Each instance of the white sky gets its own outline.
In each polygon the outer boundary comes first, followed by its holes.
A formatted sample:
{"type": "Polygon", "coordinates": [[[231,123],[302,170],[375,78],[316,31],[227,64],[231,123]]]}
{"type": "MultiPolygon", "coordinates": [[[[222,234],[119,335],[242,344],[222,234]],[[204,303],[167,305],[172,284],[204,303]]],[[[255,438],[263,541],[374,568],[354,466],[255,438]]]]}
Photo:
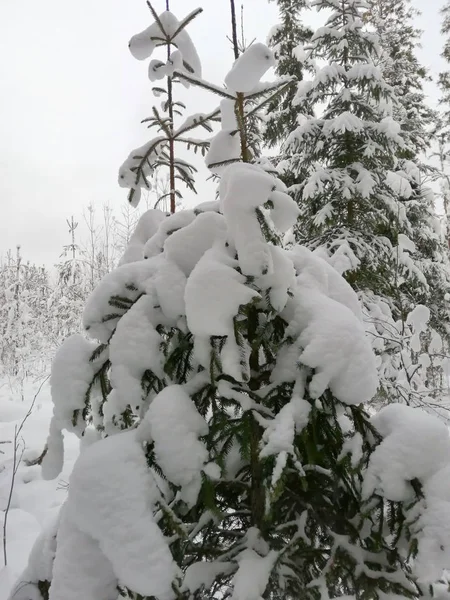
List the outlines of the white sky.
{"type": "MultiPolygon", "coordinates": [[[[133,59],[127,48],[129,38],[149,25],[151,17],[144,0],[0,0],[0,255],[21,243],[25,260],[51,265],[57,261],[63,246],[69,242],[66,220],[72,213],[79,220],[83,210],[90,202],[100,210],[105,201],[119,209],[126,201],[126,191],[117,186],[117,170],[133,147],[139,146],[148,139],[147,130],[139,121],[149,115],[154,100],[146,73],[148,61],[140,62],[133,59]]],[[[188,29],[202,59],[204,77],[220,85],[233,59],[227,36],[229,32],[229,0],[171,0],[171,10],[180,18],[201,4],[205,10],[188,29]]],[[[424,31],[420,60],[435,74],[446,67],[439,55],[443,41],[439,34],[440,23],[439,9],[444,0],[413,0],[415,5],[423,14],[417,23],[424,31]]],[[[246,39],[265,41],[269,28],[277,22],[276,5],[265,0],[244,0],[246,39]]],[[[191,112],[207,111],[215,107],[217,100],[203,91],[192,89],[182,96],[191,112]]],[[[202,186],[199,201],[211,200],[211,186],[202,186]]],[[[436,87],[431,84],[427,90],[435,105],[437,96],[436,87]]],[[[153,0],[158,12],[164,10],[165,0],[153,0]]],[[[321,23],[314,14],[314,25],[321,23]]]]}

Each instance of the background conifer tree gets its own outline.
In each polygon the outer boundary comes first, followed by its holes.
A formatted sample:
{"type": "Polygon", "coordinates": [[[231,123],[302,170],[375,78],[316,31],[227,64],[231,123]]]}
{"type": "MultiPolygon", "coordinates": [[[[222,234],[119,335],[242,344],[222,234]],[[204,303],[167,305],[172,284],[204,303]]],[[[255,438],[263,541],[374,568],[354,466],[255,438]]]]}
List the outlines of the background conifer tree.
{"type": "MultiPolygon", "coordinates": [[[[441,112],[440,117],[437,121],[435,131],[436,144],[435,155],[438,158],[441,176],[441,195],[444,206],[447,230],[446,231],[447,242],[449,243],[448,222],[450,211],[450,203],[449,180],[450,173],[449,164],[450,148],[449,144],[450,118],[450,71],[444,71],[439,74],[438,84],[440,89],[440,104],[441,112]]],[[[442,20],[441,34],[443,35],[445,40],[442,55],[446,62],[450,64],[450,2],[446,2],[441,10],[442,20]]]]}
{"type": "Polygon", "coordinates": [[[287,132],[292,131],[297,125],[298,110],[293,103],[296,92],[296,83],[302,81],[304,67],[302,62],[305,54],[304,46],[312,35],[312,30],[302,23],[302,13],[305,9],[306,0],[276,0],[279,12],[280,23],[273,27],[268,37],[268,44],[272,49],[277,60],[276,73],[279,77],[292,77],[293,85],[288,88],[282,98],[277,97],[274,101],[268,104],[266,110],[267,114],[264,133],[264,141],[270,148],[285,141],[287,132]]]}
{"type": "MultiPolygon", "coordinates": [[[[448,259],[433,208],[433,197],[424,185],[420,162],[411,159],[414,153],[402,136],[401,126],[392,116],[399,104],[392,85],[385,81],[379,58],[382,54],[376,34],[367,30],[363,20],[367,6],[364,2],[342,2],[338,11],[331,1],[316,2],[317,8],[333,11],[324,26],[313,35],[306,60],[317,64],[314,78],[299,84],[294,103],[300,113],[298,126],[291,132],[287,132],[279,166],[281,176],[288,184],[301,210],[301,215],[297,229],[297,239],[312,248],[325,250],[333,264],[343,272],[349,282],[360,294],[366,307],[368,324],[373,336],[381,336],[377,343],[384,353],[389,330],[395,330],[400,344],[387,344],[389,360],[397,360],[399,349],[405,350],[405,326],[408,315],[416,306],[425,304],[430,307],[429,323],[445,340],[448,336],[447,294],[449,289],[448,259]],[[378,313],[374,307],[380,300],[385,308],[378,313]]],[[[425,384],[411,386],[408,374],[408,392],[402,387],[397,396],[410,401],[411,393],[418,403],[428,397],[430,391],[425,384]]],[[[390,374],[383,366],[380,375],[392,399],[391,379],[397,368],[390,374]]],[[[424,331],[422,337],[423,346],[434,334],[424,331]]],[[[412,363],[417,361],[417,351],[410,349],[412,363]]],[[[431,352],[439,364],[442,347],[438,352],[431,352]]]]}
{"type": "Polygon", "coordinates": [[[425,276],[429,288],[427,294],[413,292],[416,302],[425,303],[431,307],[433,325],[438,328],[448,347],[449,333],[448,307],[445,297],[449,284],[448,279],[447,246],[444,232],[440,232],[435,211],[435,200],[429,186],[432,180],[438,179],[439,173],[425,163],[425,153],[430,151],[431,143],[439,114],[426,103],[423,84],[431,78],[417,58],[417,50],[420,45],[421,31],[414,26],[414,21],[421,13],[412,7],[410,0],[371,0],[369,9],[364,16],[365,21],[373,27],[378,35],[381,52],[378,63],[384,79],[393,89],[395,99],[392,112],[394,119],[400,124],[404,147],[397,152],[398,168],[410,174],[411,193],[404,201],[407,218],[411,226],[409,236],[415,245],[418,263],[425,276]]]}
{"type": "MultiPolygon", "coordinates": [[[[442,18],[442,23],[441,32],[445,38],[442,56],[449,64],[450,62],[450,2],[447,1],[443,6],[441,10],[442,18]]],[[[450,71],[445,71],[439,74],[439,85],[441,92],[441,101],[444,105],[444,111],[445,123],[447,127],[450,119],[450,71]]]]}
{"type": "Polygon", "coordinates": [[[423,84],[431,79],[425,67],[421,65],[417,57],[422,32],[414,26],[414,21],[421,13],[413,8],[410,0],[369,0],[369,8],[364,15],[364,19],[377,33],[381,50],[378,62],[385,81],[392,86],[396,99],[393,109],[393,116],[401,126],[401,131],[406,147],[401,154],[406,158],[413,159],[424,153],[430,146],[431,130],[436,120],[437,113],[426,103],[423,84]]]}

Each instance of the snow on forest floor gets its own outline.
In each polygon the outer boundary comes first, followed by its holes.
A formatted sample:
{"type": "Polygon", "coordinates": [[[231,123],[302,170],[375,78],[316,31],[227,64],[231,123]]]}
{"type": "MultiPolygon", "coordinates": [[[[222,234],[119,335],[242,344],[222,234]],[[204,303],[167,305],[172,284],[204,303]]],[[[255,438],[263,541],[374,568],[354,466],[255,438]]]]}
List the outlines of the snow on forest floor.
{"type": "Polygon", "coordinates": [[[34,459],[40,455],[44,447],[52,412],[49,381],[45,382],[39,392],[42,382],[27,381],[24,386],[23,401],[20,392],[12,390],[7,381],[0,379],[0,536],[2,540],[0,547],[0,600],[6,600],[12,586],[26,565],[29,553],[38,534],[59,509],[66,497],[68,479],[79,450],[79,440],[72,434],[65,434],[65,464],[62,474],[54,481],[46,481],[42,479],[40,466],[27,466],[24,461],[34,459]],[[24,424],[18,442],[18,457],[22,456],[16,475],[7,522],[6,541],[7,566],[5,567],[3,541],[4,517],[10,494],[14,460],[14,440],[15,428],[19,428],[31,405],[36,394],[36,399],[31,414],[24,424]]]}

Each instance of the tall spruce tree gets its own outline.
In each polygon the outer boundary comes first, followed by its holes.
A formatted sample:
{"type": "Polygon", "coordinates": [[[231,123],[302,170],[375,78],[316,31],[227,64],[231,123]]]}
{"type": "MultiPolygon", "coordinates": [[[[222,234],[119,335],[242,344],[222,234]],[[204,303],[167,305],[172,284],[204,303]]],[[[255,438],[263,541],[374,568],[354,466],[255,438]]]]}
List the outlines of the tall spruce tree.
{"type": "MultiPolygon", "coordinates": [[[[441,110],[441,114],[439,120],[437,121],[435,134],[437,146],[435,154],[439,161],[441,176],[441,194],[444,206],[447,225],[447,240],[449,240],[448,227],[448,223],[450,215],[450,190],[449,186],[450,168],[449,164],[450,152],[450,147],[449,143],[450,135],[450,70],[440,72],[438,82],[441,94],[440,100],[441,110]]],[[[442,21],[441,32],[445,39],[442,56],[450,65],[450,2],[447,1],[441,9],[442,21]]]]}
{"type": "Polygon", "coordinates": [[[420,64],[417,53],[422,32],[414,26],[414,19],[420,16],[420,12],[411,6],[411,0],[368,0],[369,8],[364,15],[364,19],[378,34],[381,51],[378,61],[383,77],[388,84],[392,86],[396,99],[393,109],[393,116],[401,126],[401,133],[406,145],[401,154],[406,158],[413,159],[430,148],[431,130],[436,120],[436,112],[427,104],[423,87],[424,83],[431,79],[425,67],[420,64]]]}
{"type": "MultiPolygon", "coordinates": [[[[431,597],[442,569],[450,563],[450,530],[444,504],[450,501],[445,481],[449,469],[450,443],[446,427],[432,417],[404,406],[391,406],[371,420],[363,408],[377,387],[374,356],[363,329],[360,307],[352,289],[325,260],[298,245],[286,250],[281,236],[296,220],[299,209],[267,167],[250,163],[245,126],[245,100],[268,90],[258,82],[274,58],[268,48],[256,43],[236,61],[226,79],[226,92],[234,101],[234,118],[230,112],[229,96],[222,106],[222,128],[211,147],[214,170],[221,166],[220,200],[166,217],[157,211],[146,212],[135,231],[147,259],[125,263],[106,276],[87,302],[83,321],[92,343],[76,335],[65,342],[52,367],[53,420],[43,469],[46,476],[56,476],[62,464],[62,430],[73,431],[88,444],[74,468],[59,524],[38,540],[28,566],[12,595],[15,600],[117,600],[117,595],[135,600],[232,597],[236,600],[301,597],[313,600],[340,597],[366,599],[431,597]],[[240,153],[237,157],[231,138],[238,137],[240,153]],[[237,120],[237,131],[228,127],[237,120]]],[[[223,95],[223,89],[201,81],[201,85],[223,95]]]]}
{"type": "Polygon", "coordinates": [[[378,35],[381,52],[378,63],[384,79],[393,89],[395,100],[392,113],[395,120],[400,125],[404,146],[397,152],[398,167],[410,174],[411,193],[403,202],[411,228],[408,235],[415,244],[417,261],[426,278],[429,287],[426,295],[417,290],[412,292],[416,302],[429,304],[432,313],[431,322],[440,329],[448,348],[450,339],[449,333],[448,305],[444,298],[449,286],[446,237],[444,232],[440,236],[435,211],[434,198],[429,188],[430,180],[438,178],[438,172],[423,162],[425,153],[429,151],[438,119],[438,113],[428,105],[423,88],[425,82],[431,79],[426,70],[419,62],[417,55],[422,32],[414,26],[414,20],[420,16],[420,12],[413,8],[410,0],[369,0],[369,9],[364,15],[364,20],[373,27],[378,35]]]}
{"type": "MultiPolygon", "coordinates": [[[[319,8],[333,11],[324,25],[313,35],[306,61],[317,65],[314,79],[299,83],[294,103],[300,115],[297,129],[287,133],[279,165],[281,176],[289,186],[302,212],[295,236],[299,241],[315,249],[324,249],[332,262],[345,273],[346,278],[362,297],[367,311],[368,326],[374,335],[384,338],[376,342],[384,353],[389,331],[395,330],[396,344],[388,345],[387,356],[397,364],[389,376],[382,359],[380,372],[384,397],[392,397],[392,376],[397,383],[395,373],[411,337],[406,324],[410,312],[418,305],[430,306],[429,330],[421,332],[424,349],[435,328],[443,338],[449,338],[448,297],[450,282],[447,256],[434,212],[432,194],[424,187],[421,165],[413,159],[412,136],[406,142],[402,135],[401,125],[391,116],[400,110],[394,87],[385,81],[379,59],[382,54],[376,33],[368,31],[364,23],[367,7],[366,2],[336,2],[325,0],[314,3],[319,8]],[[382,301],[384,309],[379,313],[373,306],[382,301]]],[[[412,385],[408,374],[406,390],[403,385],[394,396],[421,403],[430,396],[425,377],[421,385],[412,385]]],[[[436,362],[441,363],[441,350],[431,353],[436,362]]],[[[417,350],[409,349],[413,362],[417,361],[417,350]]]]}
{"type": "Polygon", "coordinates": [[[279,77],[292,77],[293,85],[288,88],[283,96],[268,104],[266,111],[267,116],[264,133],[264,142],[270,147],[281,144],[286,139],[286,133],[296,128],[299,111],[293,103],[296,92],[295,83],[302,81],[304,68],[302,60],[304,56],[304,47],[312,34],[312,30],[302,23],[301,14],[307,4],[306,0],[276,0],[280,18],[280,23],[273,27],[268,37],[268,44],[272,49],[277,60],[276,73],[279,77]]]}
{"type": "MultiPolygon", "coordinates": [[[[450,123],[450,71],[445,71],[440,73],[438,82],[441,92],[441,102],[443,103],[445,112],[444,111],[445,125],[448,127],[450,123]]],[[[448,0],[441,9],[442,19],[442,23],[441,32],[445,39],[442,57],[450,64],[450,3],[448,0]]]]}

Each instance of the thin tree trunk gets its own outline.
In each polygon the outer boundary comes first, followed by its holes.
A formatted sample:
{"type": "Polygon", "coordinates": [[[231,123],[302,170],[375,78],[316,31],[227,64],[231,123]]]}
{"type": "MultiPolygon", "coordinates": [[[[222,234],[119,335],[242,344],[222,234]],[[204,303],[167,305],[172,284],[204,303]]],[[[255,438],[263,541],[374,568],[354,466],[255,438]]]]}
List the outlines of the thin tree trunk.
{"type": "MultiPolygon", "coordinates": [[[[250,162],[245,122],[244,113],[244,93],[237,93],[236,112],[240,136],[241,150],[241,157],[243,162],[250,162]]],[[[237,31],[236,13],[234,0],[230,0],[232,36],[233,50],[235,59],[239,59],[239,49],[237,31]]]]}
{"type": "Polygon", "coordinates": [[[231,13],[232,29],[232,37],[233,47],[235,59],[239,58],[239,51],[237,35],[237,30],[236,15],[235,4],[234,0],[230,0],[231,13]]]}
{"type": "MultiPolygon", "coordinates": [[[[259,453],[262,431],[261,427],[252,414],[251,418],[250,461],[251,477],[250,500],[252,525],[256,527],[261,531],[264,526],[265,496],[259,453]]],[[[250,162],[244,110],[244,93],[237,93],[235,111],[238,123],[241,146],[241,158],[243,162],[250,162]]],[[[235,59],[239,59],[239,52],[235,4],[234,0],[230,0],[231,14],[232,40],[235,59]]],[[[256,335],[258,316],[254,306],[248,316],[248,339],[251,345],[256,335]]],[[[252,372],[256,374],[259,370],[259,348],[253,347],[250,359],[250,367],[252,372]]],[[[259,389],[260,383],[257,377],[252,377],[248,386],[253,390],[259,389]]]]}
{"type": "MultiPolygon", "coordinates": [[[[176,209],[175,178],[175,156],[173,135],[174,129],[173,98],[173,90],[172,77],[168,75],[167,79],[168,105],[170,138],[169,141],[169,181],[170,191],[169,189],[170,197],[170,213],[173,214],[176,209]]],[[[170,60],[171,48],[170,43],[167,47],[167,60],[170,60]]],[[[169,11],[169,0],[166,0],[166,10],[169,11]]]]}

